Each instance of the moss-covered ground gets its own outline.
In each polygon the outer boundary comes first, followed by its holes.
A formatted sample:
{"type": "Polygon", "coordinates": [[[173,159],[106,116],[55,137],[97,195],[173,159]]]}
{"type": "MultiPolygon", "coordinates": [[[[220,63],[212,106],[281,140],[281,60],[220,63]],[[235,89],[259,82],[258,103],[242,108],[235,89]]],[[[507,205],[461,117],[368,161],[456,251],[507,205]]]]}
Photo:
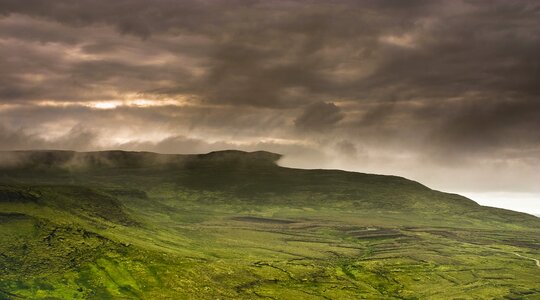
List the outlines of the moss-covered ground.
{"type": "Polygon", "coordinates": [[[153,156],[140,158],[144,154],[101,153],[73,164],[73,153],[43,158],[41,153],[29,163],[0,169],[0,299],[382,299],[540,299],[540,268],[535,260],[540,258],[540,220],[528,215],[483,207],[463,197],[434,191],[404,178],[332,171],[286,169],[273,164],[274,157],[264,153],[255,154],[226,152],[203,156],[191,156],[158,160],[153,156]]]}

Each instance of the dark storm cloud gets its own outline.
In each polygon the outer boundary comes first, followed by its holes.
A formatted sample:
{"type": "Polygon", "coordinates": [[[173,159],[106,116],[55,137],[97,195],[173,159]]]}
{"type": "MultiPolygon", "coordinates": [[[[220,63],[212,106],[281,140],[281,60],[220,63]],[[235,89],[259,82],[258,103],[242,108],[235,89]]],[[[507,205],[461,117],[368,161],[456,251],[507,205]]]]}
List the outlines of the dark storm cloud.
{"type": "MultiPolygon", "coordinates": [[[[0,0],[0,123],[2,148],[74,147],[78,149],[113,146],[172,152],[215,150],[219,148],[289,145],[281,149],[296,153],[319,148],[348,157],[367,157],[369,152],[394,154],[415,153],[419,162],[448,165],[455,161],[516,161],[538,163],[534,158],[540,148],[540,61],[540,4],[536,1],[379,1],[201,1],[86,0],[82,1],[0,0]]],[[[318,159],[320,154],[308,156],[318,159]]]]}
{"type": "Polygon", "coordinates": [[[302,130],[309,131],[313,130],[318,131],[330,129],[341,120],[343,119],[343,114],[340,109],[333,103],[317,102],[310,105],[304,110],[300,116],[296,118],[294,122],[296,127],[302,130]]]}
{"type": "MultiPolygon", "coordinates": [[[[38,22],[50,20],[64,24],[71,33],[62,41],[59,34],[44,33],[38,37],[40,42],[49,35],[49,42],[73,42],[73,30],[84,31],[78,42],[86,49],[95,49],[99,45],[86,45],[90,42],[106,39],[100,31],[84,32],[90,26],[110,26],[125,35],[134,35],[145,39],[140,43],[143,48],[151,47],[161,39],[183,36],[195,36],[209,41],[200,66],[205,70],[204,74],[188,85],[179,83],[194,78],[175,74],[170,78],[176,81],[166,86],[156,86],[153,90],[168,94],[197,93],[206,101],[272,107],[288,107],[302,105],[316,98],[323,99],[331,94],[346,94],[349,83],[344,83],[339,73],[343,71],[352,73],[353,79],[363,64],[360,60],[369,59],[376,47],[379,34],[406,26],[411,26],[412,20],[408,22],[398,13],[399,21],[393,21],[394,16],[373,16],[373,10],[379,8],[371,2],[366,2],[367,8],[352,3],[250,2],[156,1],[151,6],[144,1],[120,1],[112,4],[108,1],[56,2],[33,1],[22,3],[18,1],[4,1],[0,11],[11,16],[23,15],[37,18],[38,22]]],[[[35,39],[37,28],[11,21],[7,32],[23,32],[20,38],[35,39]],[[21,28],[13,30],[18,23],[21,28]]],[[[144,73],[130,65],[117,65],[115,61],[101,60],[93,63],[107,63],[116,69],[119,75],[126,76],[144,73]]],[[[149,68],[145,74],[155,82],[159,73],[149,68]]],[[[169,49],[173,55],[182,54],[186,46],[169,49]]],[[[93,71],[88,80],[95,80],[101,73],[93,71]]],[[[67,63],[66,76],[72,72],[73,64],[67,63]]],[[[131,61],[130,64],[140,64],[142,61],[131,61]]],[[[68,86],[74,83],[66,82],[68,86]]]]}
{"type": "Polygon", "coordinates": [[[531,147],[537,147],[540,143],[540,101],[513,100],[499,100],[495,98],[468,104],[464,104],[455,111],[446,110],[447,120],[440,127],[436,127],[432,134],[433,141],[439,144],[443,144],[454,152],[461,150],[471,153],[479,152],[483,154],[487,151],[491,152],[511,148],[526,150],[531,147]],[[491,102],[489,106],[485,104],[491,102]]]}
{"type": "MultiPolygon", "coordinates": [[[[166,64],[138,67],[141,61],[120,64],[113,60],[92,61],[89,67],[99,65],[116,71],[117,77],[133,80],[136,86],[141,73],[146,75],[144,80],[160,81],[165,76],[173,83],[138,89],[170,94],[197,93],[204,101],[272,107],[297,107],[313,101],[323,101],[331,97],[355,98],[364,97],[386,101],[389,96],[405,99],[418,96],[439,98],[458,95],[470,89],[539,92],[534,75],[538,73],[538,62],[531,63],[538,48],[538,9],[533,3],[509,4],[502,2],[436,2],[414,1],[405,4],[393,1],[287,2],[158,1],[149,4],[145,1],[24,1],[3,1],[0,11],[5,14],[21,14],[83,29],[89,26],[110,26],[125,35],[132,35],[143,38],[141,45],[144,49],[161,37],[196,36],[209,40],[200,65],[206,72],[197,78],[186,72],[161,75],[166,64]],[[408,35],[411,40],[409,49],[398,43],[408,35]],[[519,77],[508,80],[506,73],[519,72],[519,77]],[[380,42],[386,36],[391,43],[393,37],[397,44],[380,42]]],[[[100,69],[88,69],[88,79],[80,74],[80,68],[86,69],[86,64],[76,65],[67,70],[69,76],[72,71],[77,81],[107,80],[111,73],[100,69]]],[[[88,50],[105,45],[89,45],[98,34],[94,33],[85,39],[79,37],[79,43],[88,50]]],[[[173,55],[182,54],[186,46],[169,49],[173,55]]],[[[50,34],[49,41],[60,41],[59,34],[50,34]]],[[[22,36],[32,36],[32,29],[24,29],[22,36]]],[[[73,43],[73,37],[67,34],[65,42],[73,43]]],[[[42,43],[47,33],[38,36],[42,43]]]]}

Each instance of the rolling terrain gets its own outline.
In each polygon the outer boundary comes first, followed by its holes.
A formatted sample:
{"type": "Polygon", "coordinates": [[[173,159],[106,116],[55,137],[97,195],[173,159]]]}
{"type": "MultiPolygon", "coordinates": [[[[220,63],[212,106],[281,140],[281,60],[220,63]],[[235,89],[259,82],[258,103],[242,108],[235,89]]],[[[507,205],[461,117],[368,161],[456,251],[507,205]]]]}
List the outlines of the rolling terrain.
{"type": "Polygon", "coordinates": [[[526,214],[482,206],[462,196],[436,191],[405,178],[330,170],[306,170],[281,167],[276,164],[279,155],[266,152],[219,151],[201,155],[169,155],[141,152],[107,151],[103,152],[39,151],[0,152],[0,299],[381,299],[540,299],[540,219],[526,214]]]}

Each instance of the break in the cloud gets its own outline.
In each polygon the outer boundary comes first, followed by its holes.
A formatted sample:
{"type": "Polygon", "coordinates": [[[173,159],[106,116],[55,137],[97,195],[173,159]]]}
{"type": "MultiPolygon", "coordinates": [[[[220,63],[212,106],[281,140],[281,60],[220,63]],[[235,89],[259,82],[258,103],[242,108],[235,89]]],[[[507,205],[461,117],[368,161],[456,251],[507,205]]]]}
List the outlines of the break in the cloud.
{"type": "Polygon", "coordinates": [[[286,154],[283,164],[306,167],[336,167],[364,171],[405,175],[437,187],[455,190],[539,192],[540,137],[540,4],[536,1],[390,1],[371,0],[359,1],[202,1],[85,0],[81,1],[0,0],[0,149],[61,148],[88,150],[114,148],[184,153],[233,148],[252,150],[261,148],[286,154]]]}

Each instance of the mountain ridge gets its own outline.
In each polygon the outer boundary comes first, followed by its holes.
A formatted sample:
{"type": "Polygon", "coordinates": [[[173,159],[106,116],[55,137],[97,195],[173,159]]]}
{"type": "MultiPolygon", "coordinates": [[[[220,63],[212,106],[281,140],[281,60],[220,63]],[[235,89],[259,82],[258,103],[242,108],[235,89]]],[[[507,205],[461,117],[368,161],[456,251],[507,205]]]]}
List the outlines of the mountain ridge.
{"type": "MultiPolygon", "coordinates": [[[[326,174],[340,174],[346,176],[364,176],[370,178],[380,178],[392,180],[394,185],[400,182],[412,185],[416,185],[420,188],[439,193],[443,193],[452,197],[466,199],[472,202],[477,206],[481,206],[475,201],[461,195],[453,193],[447,193],[432,189],[421,183],[401,176],[376,174],[341,170],[337,169],[300,169],[280,166],[277,162],[281,159],[283,155],[262,150],[255,151],[229,150],[212,151],[202,154],[164,154],[155,152],[114,150],[88,151],[83,152],[68,150],[26,150],[0,151],[0,170],[24,168],[37,168],[45,171],[49,168],[57,168],[73,172],[86,172],[91,168],[115,168],[119,167],[140,168],[154,167],[161,168],[195,169],[200,167],[220,169],[227,166],[234,168],[243,168],[253,165],[292,171],[301,173],[318,172],[326,174]]],[[[495,208],[485,207],[486,208],[531,216],[530,214],[495,208]]]]}

